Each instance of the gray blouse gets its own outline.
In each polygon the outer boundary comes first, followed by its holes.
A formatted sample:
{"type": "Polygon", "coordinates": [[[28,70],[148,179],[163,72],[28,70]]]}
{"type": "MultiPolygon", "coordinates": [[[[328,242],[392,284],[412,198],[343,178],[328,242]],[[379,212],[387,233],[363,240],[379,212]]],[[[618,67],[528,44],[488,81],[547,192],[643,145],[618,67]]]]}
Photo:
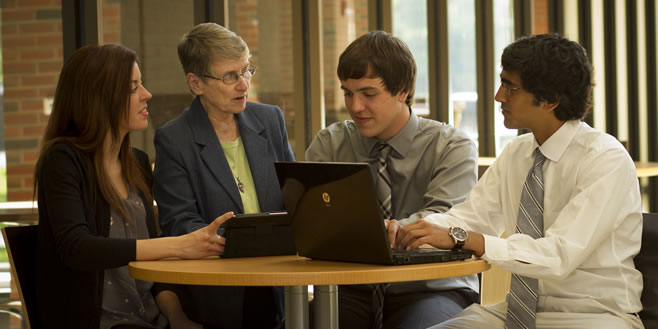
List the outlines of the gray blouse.
{"type": "MultiPolygon", "coordinates": [[[[147,328],[166,328],[167,320],[161,313],[151,293],[152,282],[136,280],[130,276],[128,265],[105,270],[104,278],[102,310],[100,329],[108,329],[118,325],[135,325],[147,328]]],[[[142,200],[132,188],[127,199],[122,200],[129,219],[124,219],[120,212],[112,208],[110,220],[110,238],[129,239],[148,239],[149,235],[145,220],[145,210],[142,200]]]]}

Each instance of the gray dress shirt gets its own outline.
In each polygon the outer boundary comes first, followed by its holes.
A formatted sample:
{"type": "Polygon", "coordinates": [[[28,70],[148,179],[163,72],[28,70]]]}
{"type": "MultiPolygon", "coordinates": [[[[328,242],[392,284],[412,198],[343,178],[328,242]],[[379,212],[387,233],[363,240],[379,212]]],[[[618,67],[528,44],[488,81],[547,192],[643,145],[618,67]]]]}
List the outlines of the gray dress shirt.
{"type": "MultiPolygon", "coordinates": [[[[386,142],[393,148],[388,162],[388,168],[391,181],[393,218],[398,219],[403,226],[433,213],[443,213],[454,205],[463,201],[477,181],[477,150],[473,141],[469,139],[465,133],[446,124],[436,121],[417,117],[412,111],[407,123],[400,132],[386,142]]],[[[311,161],[362,162],[369,163],[375,178],[377,165],[377,138],[361,136],[353,120],[335,123],[319,132],[305,153],[305,159],[311,161]]],[[[403,293],[430,289],[443,290],[467,287],[479,292],[479,284],[475,274],[465,277],[391,284],[386,293],[403,293]]]]}

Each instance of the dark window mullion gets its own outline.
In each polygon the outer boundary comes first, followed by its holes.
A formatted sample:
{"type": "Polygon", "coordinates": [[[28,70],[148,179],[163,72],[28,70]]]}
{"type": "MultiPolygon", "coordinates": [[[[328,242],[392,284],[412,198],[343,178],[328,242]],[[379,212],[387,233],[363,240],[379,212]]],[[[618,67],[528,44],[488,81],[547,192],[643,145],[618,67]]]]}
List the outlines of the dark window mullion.
{"type": "Polygon", "coordinates": [[[627,65],[628,120],[628,139],[629,152],[632,158],[637,161],[640,159],[640,140],[639,117],[639,101],[638,80],[639,78],[637,61],[638,57],[638,53],[637,49],[638,45],[636,26],[637,18],[637,1],[626,1],[626,35],[627,65]]]}
{"type": "MultiPolygon", "coordinates": [[[[647,85],[647,106],[648,160],[653,162],[658,161],[658,114],[656,109],[658,108],[658,98],[657,93],[658,89],[657,76],[658,72],[656,50],[657,45],[656,34],[656,18],[655,16],[656,4],[655,0],[645,0],[646,39],[647,85]]],[[[648,190],[649,196],[649,212],[658,212],[658,177],[650,177],[648,190]]]]}
{"type": "Polygon", "coordinates": [[[450,97],[449,92],[449,54],[448,31],[448,6],[447,1],[441,1],[427,0],[428,16],[428,40],[429,94],[430,118],[443,122],[449,122],[450,97]]]}
{"type": "Polygon", "coordinates": [[[603,26],[604,32],[604,54],[605,80],[606,132],[618,138],[618,117],[617,90],[616,39],[615,0],[604,0],[604,22],[603,26]]]}
{"type": "Polygon", "coordinates": [[[494,88],[493,83],[494,66],[493,25],[493,6],[491,1],[475,1],[476,23],[476,48],[477,82],[477,91],[478,97],[477,102],[478,134],[479,156],[495,156],[494,105],[494,88]]]}
{"type": "Polygon", "coordinates": [[[68,59],[73,52],[83,46],[91,44],[98,44],[99,40],[98,21],[98,13],[97,9],[98,1],[74,0],[62,0],[62,8],[61,12],[62,16],[62,26],[63,48],[64,62],[68,59]]]}
{"type": "Polygon", "coordinates": [[[549,32],[556,32],[561,35],[565,35],[564,20],[564,0],[549,0],[548,5],[548,14],[549,32]]]}
{"type": "MultiPolygon", "coordinates": [[[[585,49],[588,55],[590,61],[591,63],[593,59],[592,48],[592,25],[591,8],[591,4],[590,0],[579,0],[578,5],[578,34],[579,42],[585,49]]],[[[583,120],[591,126],[593,126],[593,121],[594,111],[590,111],[583,120]]]]}

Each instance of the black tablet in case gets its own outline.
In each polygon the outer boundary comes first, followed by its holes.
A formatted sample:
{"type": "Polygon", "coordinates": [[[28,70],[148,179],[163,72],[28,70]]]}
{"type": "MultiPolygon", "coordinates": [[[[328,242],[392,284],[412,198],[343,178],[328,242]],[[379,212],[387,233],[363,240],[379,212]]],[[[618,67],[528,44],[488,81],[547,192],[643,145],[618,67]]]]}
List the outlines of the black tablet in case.
{"type": "Polygon", "coordinates": [[[290,255],[295,255],[296,251],[288,214],[285,212],[273,212],[271,213],[243,214],[238,214],[233,218],[224,223],[224,234],[226,241],[223,258],[252,257],[267,256],[290,255]]]}

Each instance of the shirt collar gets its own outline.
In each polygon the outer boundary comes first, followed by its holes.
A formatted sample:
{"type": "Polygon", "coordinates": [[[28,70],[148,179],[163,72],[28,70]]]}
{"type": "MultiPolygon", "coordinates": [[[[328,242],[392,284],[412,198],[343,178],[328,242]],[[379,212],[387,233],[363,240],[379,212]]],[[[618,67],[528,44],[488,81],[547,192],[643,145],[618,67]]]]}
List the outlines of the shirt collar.
{"type": "MultiPolygon", "coordinates": [[[[385,142],[391,146],[394,151],[395,151],[403,157],[410,151],[412,143],[418,129],[419,122],[418,118],[411,109],[409,109],[410,113],[409,119],[403,128],[394,136],[385,142]]],[[[366,149],[370,155],[378,153],[375,147],[380,140],[374,137],[366,137],[365,142],[366,149]]]]}
{"type": "Polygon", "coordinates": [[[534,146],[530,151],[532,153],[537,146],[544,156],[551,161],[556,162],[560,159],[563,154],[580,127],[580,120],[568,120],[540,146],[534,138],[534,146]]]}

